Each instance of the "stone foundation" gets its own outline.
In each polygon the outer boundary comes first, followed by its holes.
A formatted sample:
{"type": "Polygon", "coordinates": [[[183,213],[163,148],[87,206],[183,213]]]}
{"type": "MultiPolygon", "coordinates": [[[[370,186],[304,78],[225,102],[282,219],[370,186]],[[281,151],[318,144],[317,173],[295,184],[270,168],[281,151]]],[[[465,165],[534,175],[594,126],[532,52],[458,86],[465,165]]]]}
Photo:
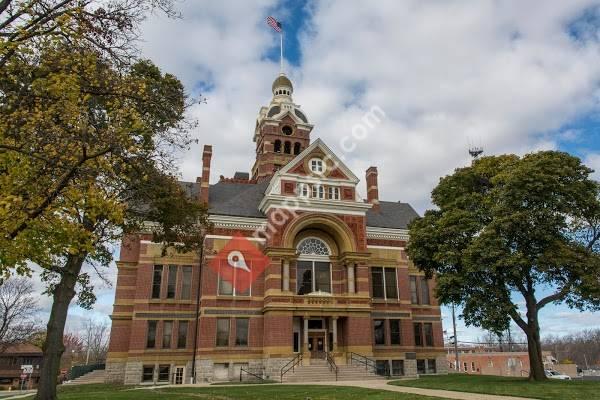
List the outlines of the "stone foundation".
{"type": "Polygon", "coordinates": [[[124,384],[124,379],[126,366],[126,362],[110,362],[110,361],[106,363],[106,378],[105,382],[113,384],[124,384]]]}

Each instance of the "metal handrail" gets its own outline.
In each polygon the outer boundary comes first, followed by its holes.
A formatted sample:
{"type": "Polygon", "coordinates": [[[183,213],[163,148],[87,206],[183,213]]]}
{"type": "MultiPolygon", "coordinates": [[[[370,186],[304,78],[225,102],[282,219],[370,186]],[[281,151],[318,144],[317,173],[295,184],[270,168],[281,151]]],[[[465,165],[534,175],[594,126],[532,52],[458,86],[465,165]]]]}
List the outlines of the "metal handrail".
{"type": "Polygon", "coordinates": [[[251,375],[257,378],[262,381],[264,381],[264,379],[263,377],[253,373],[248,370],[247,370],[242,367],[240,369],[240,382],[242,382],[242,376],[243,372],[244,372],[249,375],[251,375]]]}
{"type": "Polygon", "coordinates": [[[361,364],[365,365],[365,370],[369,371],[368,370],[370,366],[371,367],[373,371],[371,372],[377,373],[376,363],[375,360],[369,358],[363,355],[356,353],[352,352],[348,352],[347,356],[350,365],[354,361],[355,361],[361,364]]]}
{"type": "Polygon", "coordinates": [[[295,367],[301,363],[302,361],[302,353],[299,353],[291,360],[287,363],[281,368],[280,377],[280,382],[283,382],[283,377],[287,372],[291,370],[294,372],[295,367]]]}
{"type": "Polygon", "coordinates": [[[335,373],[335,379],[337,382],[338,378],[338,368],[333,357],[332,356],[330,352],[326,352],[326,361],[328,362],[330,369],[330,371],[334,371],[335,373]]]}

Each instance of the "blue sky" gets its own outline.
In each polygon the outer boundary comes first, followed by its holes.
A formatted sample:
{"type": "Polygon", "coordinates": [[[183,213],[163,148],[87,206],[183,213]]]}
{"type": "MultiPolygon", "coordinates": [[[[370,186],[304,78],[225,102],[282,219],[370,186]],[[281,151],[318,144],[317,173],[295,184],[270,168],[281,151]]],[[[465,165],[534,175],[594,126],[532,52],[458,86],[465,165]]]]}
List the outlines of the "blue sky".
{"type": "MultiPolygon", "coordinates": [[[[194,180],[200,173],[201,145],[213,144],[214,152],[211,179],[216,180],[219,175],[232,176],[235,171],[249,171],[254,153],[251,137],[258,109],[270,100],[270,84],[279,71],[279,37],[264,21],[269,14],[282,21],[285,31],[285,70],[295,84],[294,100],[302,106],[314,127],[312,138],[322,138],[360,178],[369,165],[378,165],[381,199],[408,201],[421,213],[430,206],[429,193],[440,177],[469,162],[467,150],[470,143],[482,144],[487,154],[522,153],[543,149],[562,149],[580,157],[590,166],[600,171],[600,90],[600,9],[597,1],[582,0],[510,1],[373,1],[281,1],[273,0],[208,2],[187,0],[178,3],[184,18],[172,21],[157,14],[142,28],[142,52],[165,70],[179,76],[190,94],[206,96],[208,102],[193,108],[189,114],[199,122],[194,133],[200,143],[178,159],[183,179],[194,180]],[[381,108],[386,115],[351,152],[344,152],[343,141],[374,105],[381,108]]],[[[543,334],[559,334],[600,325],[599,313],[578,313],[561,306],[552,306],[541,312],[543,334]]],[[[87,316],[104,319],[110,313],[114,294],[112,288],[101,288],[96,309],[90,313],[72,306],[70,323],[73,330],[87,316]]],[[[459,335],[472,341],[481,335],[481,331],[459,325],[459,335]]],[[[449,310],[444,308],[445,329],[450,329],[449,310]]],[[[114,281],[114,269],[108,274],[114,281]]]]}

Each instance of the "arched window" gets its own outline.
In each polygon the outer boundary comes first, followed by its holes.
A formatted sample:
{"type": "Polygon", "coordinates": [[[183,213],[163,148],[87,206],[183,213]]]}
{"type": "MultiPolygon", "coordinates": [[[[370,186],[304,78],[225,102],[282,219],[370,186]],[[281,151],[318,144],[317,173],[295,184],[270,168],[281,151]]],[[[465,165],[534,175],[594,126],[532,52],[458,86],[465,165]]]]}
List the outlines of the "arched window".
{"type": "Polygon", "coordinates": [[[327,244],[322,240],[314,237],[310,237],[303,240],[298,244],[297,248],[299,255],[306,255],[329,256],[331,252],[327,244]]]}
{"type": "Polygon", "coordinates": [[[280,140],[276,140],[274,144],[274,152],[280,153],[281,151],[281,142],[280,140]]]}
{"type": "Polygon", "coordinates": [[[301,295],[316,294],[320,295],[332,293],[331,278],[331,265],[329,261],[330,250],[326,243],[318,238],[311,237],[303,240],[298,244],[297,249],[299,255],[296,267],[297,294],[301,295]]]}
{"type": "Polygon", "coordinates": [[[286,141],[284,145],[284,153],[287,154],[291,154],[291,142],[287,141],[286,141]]]}
{"type": "Polygon", "coordinates": [[[297,141],[294,145],[294,155],[296,155],[300,154],[301,150],[301,144],[298,142],[297,141]]]}

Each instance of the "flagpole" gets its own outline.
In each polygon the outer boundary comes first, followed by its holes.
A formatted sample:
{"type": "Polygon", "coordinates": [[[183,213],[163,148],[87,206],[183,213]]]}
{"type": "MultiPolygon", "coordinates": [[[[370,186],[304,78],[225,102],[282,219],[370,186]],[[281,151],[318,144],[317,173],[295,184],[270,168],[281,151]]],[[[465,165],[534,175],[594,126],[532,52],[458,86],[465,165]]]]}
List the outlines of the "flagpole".
{"type": "Polygon", "coordinates": [[[283,74],[283,31],[281,31],[280,34],[280,74],[283,74]]]}

